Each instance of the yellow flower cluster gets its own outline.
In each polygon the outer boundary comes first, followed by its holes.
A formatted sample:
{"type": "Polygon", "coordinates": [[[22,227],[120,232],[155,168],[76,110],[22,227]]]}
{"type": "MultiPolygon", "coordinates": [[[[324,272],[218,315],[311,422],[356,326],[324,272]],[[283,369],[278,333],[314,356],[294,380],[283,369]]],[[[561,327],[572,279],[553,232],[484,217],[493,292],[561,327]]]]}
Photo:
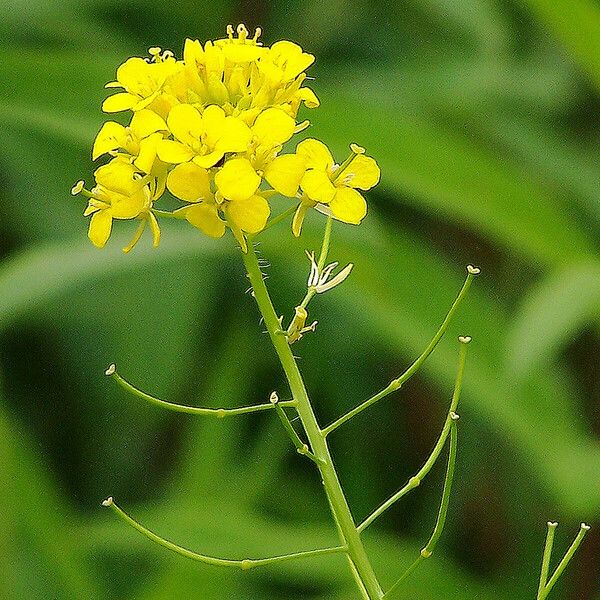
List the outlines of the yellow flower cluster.
{"type": "Polygon", "coordinates": [[[82,193],[89,200],[85,215],[91,215],[89,237],[96,246],[103,247],[110,236],[113,219],[136,219],[141,222],[126,252],[134,246],[149,223],[156,247],[161,235],[156,215],[183,218],[209,236],[219,238],[230,228],[244,250],[247,235],[260,232],[267,224],[271,210],[269,201],[276,193],[294,200],[295,212],[291,229],[299,236],[306,212],[311,206],[346,223],[358,224],[366,214],[366,202],[358,190],[368,190],[378,182],[380,174],[377,163],[354,144],[349,159],[337,166],[327,146],[315,139],[304,139],[292,153],[282,153],[283,145],[310,124],[296,121],[301,104],[311,109],[320,106],[315,93],[304,85],[307,70],[315,58],[290,41],[280,41],[267,48],[258,41],[260,29],[251,38],[243,24],[236,31],[229,25],[226,38],[204,43],[186,39],[182,60],[177,60],[171,52],[151,47],[149,59],[130,58],[118,68],[116,80],[105,87],[123,89],[105,99],[102,109],[108,114],[131,110],[133,115],[127,127],[113,121],[105,122],[95,140],[92,153],[93,161],[108,154],[110,161],[95,171],[96,184],[89,192],[80,181],[73,189],[74,194],[82,193]],[[185,205],[170,214],[154,208],[166,189],[185,205]]]}

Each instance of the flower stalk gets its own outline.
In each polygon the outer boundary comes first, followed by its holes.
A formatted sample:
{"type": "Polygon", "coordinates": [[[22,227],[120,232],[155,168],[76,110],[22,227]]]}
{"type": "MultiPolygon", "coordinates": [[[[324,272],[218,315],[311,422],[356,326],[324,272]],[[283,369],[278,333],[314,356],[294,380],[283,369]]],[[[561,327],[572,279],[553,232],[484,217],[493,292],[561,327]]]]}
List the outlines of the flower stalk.
{"type": "Polygon", "coordinates": [[[278,357],[285,374],[294,399],[297,403],[296,408],[314,455],[319,461],[317,465],[321,474],[325,493],[329,501],[332,514],[338,528],[342,544],[346,546],[349,557],[363,586],[367,593],[369,600],[377,600],[383,598],[383,592],[363,545],[339,480],[324,434],[319,426],[307,393],[303,379],[286,338],[279,334],[280,324],[262,275],[254,247],[250,247],[248,252],[242,255],[247,274],[253,289],[253,294],[278,357]]]}

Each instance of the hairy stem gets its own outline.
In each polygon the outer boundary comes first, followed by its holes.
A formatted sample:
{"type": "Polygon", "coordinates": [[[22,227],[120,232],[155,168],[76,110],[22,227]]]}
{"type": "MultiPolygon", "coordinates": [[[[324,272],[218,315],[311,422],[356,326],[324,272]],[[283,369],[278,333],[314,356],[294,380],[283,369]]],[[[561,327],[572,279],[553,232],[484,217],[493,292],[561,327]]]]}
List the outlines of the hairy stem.
{"type": "Polygon", "coordinates": [[[347,549],[349,557],[370,600],[380,600],[384,595],[362,543],[343,491],[324,435],[319,426],[311,404],[300,372],[285,336],[279,334],[280,324],[261,273],[254,247],[249,247],[248,252],[242,254],[247,273],[253,289],[253,293],[270,337],[286,376],[294,399],[297,403],[296,408],[307,436],[310,447],[318,460],[317,466],[321,475],[325,492],[328,498],[332,513],[338,529],[342,543],[347,549]]]}

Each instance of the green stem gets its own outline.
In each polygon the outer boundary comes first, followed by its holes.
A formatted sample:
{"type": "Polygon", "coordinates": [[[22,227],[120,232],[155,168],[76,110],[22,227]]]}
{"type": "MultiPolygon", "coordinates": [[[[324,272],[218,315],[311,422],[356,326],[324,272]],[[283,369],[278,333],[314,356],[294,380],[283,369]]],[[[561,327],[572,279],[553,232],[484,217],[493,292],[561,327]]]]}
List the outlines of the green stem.
{"type": "Polygon", "coordinates": [[[558,523],[554,522],[547,522],[547,533],[544,550],[541,571],[539,585],[538,589],[537,600],[541,598],[548,579],[549,567],[551,556],[555,532],[558,523]]]}
{"type": "Polygon", "coordinates": [[[265,226],[259,233],[252,235],[247,236],[249,241],[250,241],[266,230],[284,220],[288,217],[292,215],[296,210],[298,205],[296,204],[286,209],[286,210],[281,213],[277,215],[267,222],[265,226]]]}
{"type": "Polygon", "coordinates": [[[456,417],[455,413],[459,400],[461,391],[466,357],[466,353],[469,337],[460,337],[461,343],[459,354],[459,361],[453,394],[449,410],[441,433],[430,455],[423,466],[414,476],[410,478],[406,485],[384,502],[363,521],[357,528],[360,533],[396,502],[410,491],[418,486],[434,465],[442,451],[447,438],[450,433],[453,422],[456,417]]]}
{"type": "Polygon", "coordinates": [[[371,600],[380,600],[383,594],[360,538],[340,483],[324,436],[318,424],[301,375],[286,338],[278,333],[280,324],[261,273],[254,247],[242,255],[249,279],[253,287],[254,295],[273,345],[276,351],[288,381],[294,399],[297,403],[296,407],[313,453],[319,461],[317,465],[321,475],[325,492],[328,498],[335,521],[339,531],[342,543],[347,549],[349,555],[371,600]]]}
{"type": "MultiPolygon", "coordinates": [[[[333,219],[330,215],[326,222],[326,224],[322,244],[317,264],[319,275],[324,268],[328,253],[330,244],[333,219]]],[[[305,296],[299,306],[301,308],[306,309],[309,303],[316,294],[317,292],[315,286],[309,287],[305,296]]]]}
{"type": "Polygon", "coordinates": [[[539,600],[544,600],[548,595],[570,562],[590,528],[586,523],[582,523],[579,531],[575,539],[569,548],[561,561],[550,578],[541,595],[538,595],[539,600]]]}
{"type": "Polygon", "coordinates": [[[275,407],[278,416],[287,433],[299,454],[306,456],[316,463],[318,463],[318,460],[310,450],[307,444],[304,443],[300,438],[280,402],[275,392],[271,395],[271,402],[275,407]]]}
{"type": "MultiPolygon", "coordinates": [[[[107,370],[107,374],[115,380],[123,389],[139,398],[149,402],[157,406],[173,411],[182,413],[220,418],[257,412],[267,410],[271,410],[275,408],[273,403],[264,404],[235,408],[210,408],[186,406],[162,400],[146,393],[138,389],[119,375],[114,369],[114,364],[107,370]]],[[[288,406],[289,407],[297,405],[295,401],[291,400],[278,403],[280,407],[288,406]]]]}
{"type": "Polygon", "coordinates": [[[398,378],[393,380],[388,386],[381,391],[358,406],[348,412],[323,429],[326,436],[339,427],[364,410],[371,406],[391,393],[397,390],[409,379],[413,376],[433,351],[446,331],[453,316],[469,289],[473,278],[480,272],[479,268],[473,267],[470,264],[467,268],[468,273],[465,281],[458,295],[438,330],[424,351],[398,378]]]}
{"type": "Polygon", "coordinates": [[[421,551],[419,556],[389,590],[384,596],[384,600],[390,600],[408,577],[419,565],[424,560],[432,556],[434,550],[442,534],[447,515],[456,459],[457,447],[457,433],[456,418],[451,423],[450,444],[448,462],[440,507],[433,532],[426,545],[421,551]]]}
{"type": "Polygon", "coordinates": [[[265,566],[297,559],[341,553],[346,553],[346,548],[342,546],[299,552],[259,559],[248,559],[238,560],[218,558],[197,553],[180,546],[159,536],[136,521],[126,513],[110,497],[101,504],[112,509],[119,518],[157,544],[187,558],[215,566],[239,568],[243,570],[248,570],[255,567],[265,566]]]}

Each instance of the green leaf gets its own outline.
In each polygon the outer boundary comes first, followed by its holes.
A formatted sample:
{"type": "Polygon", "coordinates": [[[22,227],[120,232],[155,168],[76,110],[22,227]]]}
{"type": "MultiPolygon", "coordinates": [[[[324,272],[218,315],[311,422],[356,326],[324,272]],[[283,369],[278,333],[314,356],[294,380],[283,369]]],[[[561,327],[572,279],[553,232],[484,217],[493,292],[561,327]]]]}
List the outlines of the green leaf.
{"type": "Polygon", "coordinates": [[[364,146],[370,155],[376,156],[382,171],[382,188],[401,195],[402,201],[485,236],[506,250],[545,265],[563,264],[595,254],[594,243],[566,207],[509,158],[497,155],[461,133],[437,125],[430,119],[404,111],[400,105],[395,107],[393,118],[378,118],[378,105],[365,93],[359,101],[354,93],[340,86],[321,94],[323,106],[319,121],[311,135],[331,141],[341,161],[347,153],[344,149],[352,141],[364,146]]]}
{"type": "Polygon", "coordinates": [[[0,493],[2,500],[2,510],[0,516],[0,559],[3,565],[0,583],[5,597],[33,600],[53,598],[85,598],[101,600],[106,598],[105,592],[93,576],[90,564],[81,554],[71,533],[77,517],[57,489],[57,485],[49,473],[49,467],[19,423],[0,405],[0,493]]]}
{"type": "Polygon", "coordinates": [[[600,88],[600,7],[592,0],[569,0],[568,5],[552,0],[526,0],[525,4],[529,6],[534,14],[543,26],[549,29],[558,39],[575,61],[577,61],[593,83],[600,88]]]}
{"type": "Polygon", "coordinates": [[[519,378],[542,365],[546,365],[560,350],[565,344],[571,342],[585,324],[596,319],[600,313],[600,264],[596,262],[590,263],[576,263],[552,273],[530,288],[522,300],[521,305],[511,326],[507,346],[507,365],[511,374],[519,378]]]}

